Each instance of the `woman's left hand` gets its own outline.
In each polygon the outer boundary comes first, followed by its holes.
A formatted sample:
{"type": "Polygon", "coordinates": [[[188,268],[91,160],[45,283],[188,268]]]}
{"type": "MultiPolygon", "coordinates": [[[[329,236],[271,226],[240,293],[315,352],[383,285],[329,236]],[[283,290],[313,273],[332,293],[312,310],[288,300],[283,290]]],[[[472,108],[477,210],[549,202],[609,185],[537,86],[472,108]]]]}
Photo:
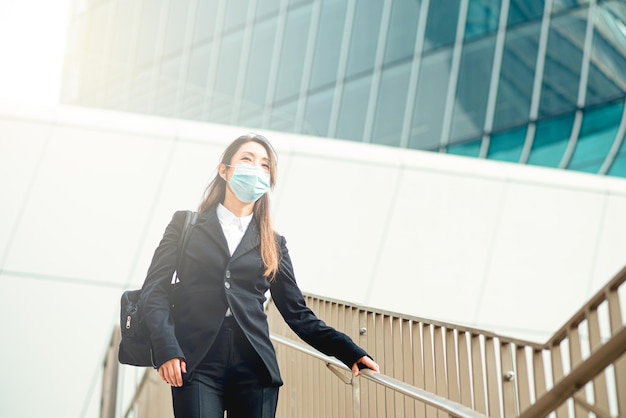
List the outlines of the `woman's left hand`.
{"type": "Polygon", "coordinates": [[[373,360],[369,357],[367,356],[363,356],[353,364],[352,368],[352,372],[354,377],[358,377],[359,373],[359,364],[362,364],[373,371],[377,373],[381,370],[379,370],[379,365],[373,360]]]}

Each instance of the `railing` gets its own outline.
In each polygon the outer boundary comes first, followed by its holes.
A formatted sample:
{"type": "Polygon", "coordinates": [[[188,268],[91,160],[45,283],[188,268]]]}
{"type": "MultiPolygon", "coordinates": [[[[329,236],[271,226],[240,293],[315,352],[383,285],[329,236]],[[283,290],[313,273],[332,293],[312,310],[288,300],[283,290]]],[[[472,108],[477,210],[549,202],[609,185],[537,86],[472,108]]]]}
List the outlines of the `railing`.
{"type": "MultiPolygon", "coordinates": [[[[626,417],[626,348],[623,315],[626,274],[626,267],[591,299],[560,329],[544,345],[507,337],[480,330],[354,306],[346,303],[306,295],[306,302],[321,319],[347,334],[376,359],[383,373],[405,384],[460,404],[481,414],[493,417],[540,417],[555,411],[557,417],[588,417],[591,411],[598,417],[626,417]]],[[[447,416],[447,412],[415,398],[387,388],[381,387],[370,381],[361,383],[356,395],[335,377],[325,371],[322,362],[281,344],[277,350],[285,385],[278,400],[282,417],[414,417],[447,416]],[[352,401],[353,396],[360,396],[360,402],[352,401]]],[[[292,340],[298,340],[285,324],[272,303],[267,310],[270,328],[275,335],[292,340]]]]}
{"type": "MultiPolygon", "coordinates": [[[[509,338],[481,330],[399,315],[306,295],[307,304],[324,321],[349,335],[381,364],[381,375],[362,370],[362,378],[354,379],[342,363],[321,354],[300,342],[286,325],[272,303],[268,304],[268,319],[285,384],[279,397],[278,417],[291,418],[448,417],[505,417],[536,418],[552,414],[557,417],[626,417],[626,331],[623,299],[626,295],[626,268],[624,268],[544,344],[509,338]]],[[[168,385],[162,384],[153,370],[147,370],[124,416],[159,418],[172,417],[168,385]]],[[[105,365],[102,418],[114,417],[117,374],[116,349],[116,329],[105,365]]]]}
{"type": "MultiPolygon", "coordinates": [[[[419,389],[397,380],[389,377],[383,374],[375,373],[368,369],[360,370],[360,375],[370,380],[387,388],[432,406],[451,415],[451,416],[461,418],[486,418],[484,415],[462,405],[428,392],[419,389]]],[[[275,342],[323,361],[329,369],[341,379],[344,383],[359,388],[354,378],[348,378],[335,369],[343,370],[345,372],[351,372],[345,365],[336,359],[325,355],[307,345],[282,337],[272,334],[271,339],[275,342]]],[[[359,402],[358,396],[353,396],[354,402],[359,402]]]]}

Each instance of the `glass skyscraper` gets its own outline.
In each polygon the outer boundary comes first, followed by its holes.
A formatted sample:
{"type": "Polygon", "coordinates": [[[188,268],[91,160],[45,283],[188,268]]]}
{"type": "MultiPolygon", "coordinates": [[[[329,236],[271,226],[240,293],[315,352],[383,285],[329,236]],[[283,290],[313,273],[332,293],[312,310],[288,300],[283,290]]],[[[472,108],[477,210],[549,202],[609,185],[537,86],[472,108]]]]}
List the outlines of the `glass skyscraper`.
{"type": "Polygon", "coordinates": [[[65,103],[290,132],[355,141],[626,177],[626,2],[591,0],[75,0],[65,69],[62,99],[65,103]]]}

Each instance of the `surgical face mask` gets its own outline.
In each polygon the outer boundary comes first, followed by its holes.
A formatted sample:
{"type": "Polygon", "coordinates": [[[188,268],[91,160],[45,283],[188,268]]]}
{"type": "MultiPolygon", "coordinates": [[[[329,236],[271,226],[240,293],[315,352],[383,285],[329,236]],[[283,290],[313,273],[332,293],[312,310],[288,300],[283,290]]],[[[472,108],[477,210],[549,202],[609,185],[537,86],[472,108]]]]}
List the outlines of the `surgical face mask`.
{"type": "Polygon", "coordinates": [[[234,168],[234,172],[229,182],[230,188],[238,199],[245,203],[251,203],[256,201],[270,190],[270,174],[265,172],[262,167],[257,166],[239,165],[233,166],[227,165],[234,168]]]}

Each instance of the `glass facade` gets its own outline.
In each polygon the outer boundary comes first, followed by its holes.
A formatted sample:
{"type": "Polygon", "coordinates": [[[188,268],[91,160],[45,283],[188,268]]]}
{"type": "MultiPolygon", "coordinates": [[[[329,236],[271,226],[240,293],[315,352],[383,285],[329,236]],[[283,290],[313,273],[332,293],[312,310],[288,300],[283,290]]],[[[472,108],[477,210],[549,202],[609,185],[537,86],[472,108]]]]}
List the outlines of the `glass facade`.
{"type": "Polygon", "coordinates": [[[341,139],[624,177],[626,170],[626,3],[621,0],[148,0],[75,0],[65,67],[62,99],[65,103],[276,130],[341,139]]]}

